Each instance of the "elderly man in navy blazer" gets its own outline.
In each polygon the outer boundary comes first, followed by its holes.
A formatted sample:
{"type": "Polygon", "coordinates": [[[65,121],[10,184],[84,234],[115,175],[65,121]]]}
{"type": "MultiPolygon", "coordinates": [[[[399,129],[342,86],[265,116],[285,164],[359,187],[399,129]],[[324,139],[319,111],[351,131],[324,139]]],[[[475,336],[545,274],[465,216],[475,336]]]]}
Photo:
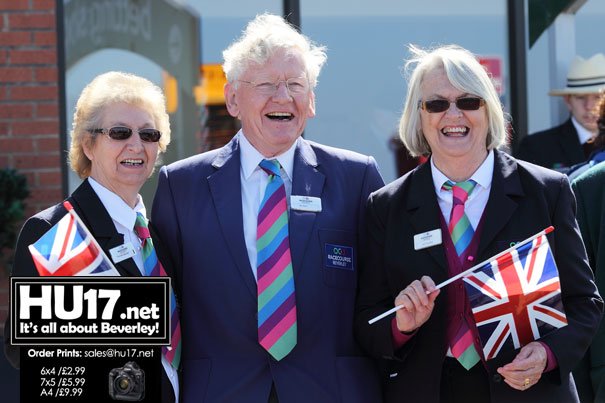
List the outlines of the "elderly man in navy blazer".
{"type": "Polygon", "coordinates": [[[228,82],[225,87],[226,106],[231,115],[241,120],[242,128],[226,146],[161,168],[151,221],[170,251],[167,258],[176,271],[176,285],[182,305],[182,394],[184,402],[380,402],[381,398],[374,362],[363,355],[353,336],[353,313],[367,196],[383,185],[375,160],[371,157],[318,144],[301,138],[307,118],[315,116],[315,87],[320,70],[326,58],[324,48],[313,44],[280,17],[264,14],[251,21],[241,37],[224,51],[224,69],[228,82]]]}

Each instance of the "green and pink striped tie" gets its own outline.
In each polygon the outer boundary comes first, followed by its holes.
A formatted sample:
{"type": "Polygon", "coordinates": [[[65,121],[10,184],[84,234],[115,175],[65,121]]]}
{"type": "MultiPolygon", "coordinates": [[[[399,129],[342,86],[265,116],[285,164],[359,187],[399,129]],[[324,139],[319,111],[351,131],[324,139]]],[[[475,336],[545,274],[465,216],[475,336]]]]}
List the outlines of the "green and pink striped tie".
{"type": "MultiPolygon", "coordinates": [[[[142,255],[144,263],[145,276],[168,276],[158,259],[155,251],[148,227],[148,223],[146,218],[141,213],[137,213],[137,216],[134,229],[142,242],[142,255]]],[[[178,369],[180,361],[181,351],[181,332],[179,316],[176,301],[175,295],[172,289],[170,291],[171,333],[171,342],[170,346],[164,346],[162,352],[167,361],[175,368],[178,369]]]]}
{"type": "Polygon", "coordinates": [[[297,321],[294,282],[288,232],[288,217],[285,187],[280,174],[280,166],[278,160],[263,160],[259,165],[270,177],[259,210],[257,222],[257,280],[258,302],[258,335],[260,343],[276,360],[280,360],[290,353],[297,342],[297,321]]]}
{"type": "MultiPolygon", "coordinates": [[[[466,251],[470,244],[474,235],[474,231],[467,216],[464,211],[465,204],[470,194],[474,189],[476,182],[472,180],[455,183],[451,181],[444,182],[443,189],[452,191],[453,195],[453,200],[451,213],[448,228],[458,256],[462,256],[466,251]]],[[[460,362],[462,366],[468,370],[478,363],[481,360],[479,354],[473,343],[473,335],[465,319],[463,319],[459,328],[450,344],[452,355],[460,362]]]]}

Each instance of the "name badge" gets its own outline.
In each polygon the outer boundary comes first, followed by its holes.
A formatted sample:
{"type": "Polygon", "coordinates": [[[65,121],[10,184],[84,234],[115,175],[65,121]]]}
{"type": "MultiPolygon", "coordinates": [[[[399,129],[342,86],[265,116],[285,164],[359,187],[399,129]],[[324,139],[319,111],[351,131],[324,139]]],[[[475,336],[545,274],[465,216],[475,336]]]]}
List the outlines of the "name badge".
{"type": "Polygon", "coordinates": [[[111,257],[114,263],[118,263],[131,257],[133,257],[136,253],[135,249],[131,242],[127,242],[122,245],[115,247],[110,250],[111,257]]]}
{"type": "Polygon", "coordinates": [[[290,205],[291,209],[310,212],[322,212],[321,198],[316,197],[306,196],[292,195],[290,199],[290,205]]]}
{"type": "Polygon", "coordinates": [[[325,267],[349,270],[354,271],[353,257],[354,251],[352,247],[345,246],[332,244],[325,244],[325,267]]]}
{"type": "Polygon", "coordinates": [[[434,230],[414,235],[414,249],[418,250],[441,244],[442,242],[442,234],[440,229],[436,229],[434,230]]]}

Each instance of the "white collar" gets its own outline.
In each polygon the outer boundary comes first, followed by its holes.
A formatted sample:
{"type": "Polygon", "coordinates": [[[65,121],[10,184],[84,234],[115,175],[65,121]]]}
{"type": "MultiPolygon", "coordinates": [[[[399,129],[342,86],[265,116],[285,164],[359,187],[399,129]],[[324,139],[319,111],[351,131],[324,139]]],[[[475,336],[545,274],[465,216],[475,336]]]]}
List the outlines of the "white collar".
{"type": "MultiPolygon", "coordinates": [[[[472,179],[480,186],[487,189],[491,186],[494,168],[494,151],[490,150],[486,158],[476,171],[471,176],[469,179],[472,179]]],[[[432,157],[430,160],[432,177],[436,193],[439,193],[443,184],[450,179],[437,168],[434,163],[432,157]]]]}
{"type": "Polygon", "coordinates": [[[571,119],[572,123],[577,131],[578,137],[580,144],[583,144],[587,142],[587,141],[595,136],[596,135],[588,130],[583,126],[572,116],[571,119]]]}
{"type": "MultiPolygon", "coordinates": [[[[248,179],[257,168],[260,162],[264,159],[266,159],[246,138],[241,129],[237,134],[240,147],[240,156],[241,168],[245,178],[248,179]]],[[[277,159],[279,162],[283,170],[292,183],[293,171],[294,155],[299,138],[293,144],[290,148],[283,153],[271,159],[277,159]]]]}
{"type": "Polygon", "coordinates": [[[103,186],[91,177],[88,177],[88,181],[112,219],[126,228],[134,228],[138,211],[139,212],[146,217],[146,210],[141,196],[137,194],[137,203],[134,209],[129,206],[121,197],[103,186]]]}

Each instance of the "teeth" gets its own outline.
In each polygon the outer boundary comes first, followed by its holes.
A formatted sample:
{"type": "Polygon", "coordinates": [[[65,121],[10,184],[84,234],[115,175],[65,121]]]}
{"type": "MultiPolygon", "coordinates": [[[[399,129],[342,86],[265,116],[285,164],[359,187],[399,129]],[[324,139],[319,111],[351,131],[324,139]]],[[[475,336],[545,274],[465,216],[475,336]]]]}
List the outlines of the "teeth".
{"type": "Polygon", "coordinates": [[[125,159],[125,160],[121,162],[123,163],[131,165],[138,165],[143,164],[143,161],[140,159],[125,159]]]}
{"type": "Polygon", "coordinates": [[[267,116],[276,117],[291,117],[292,115],[291,113],[281,112],[271,112],[273,113],[268,113],[267,116]]]}
{"type": "Polygon", "coordinates": [[[464,127],[448,127],[441,130],[445,133],[462,133],[466,132],[466,128],[464,127]]]}

